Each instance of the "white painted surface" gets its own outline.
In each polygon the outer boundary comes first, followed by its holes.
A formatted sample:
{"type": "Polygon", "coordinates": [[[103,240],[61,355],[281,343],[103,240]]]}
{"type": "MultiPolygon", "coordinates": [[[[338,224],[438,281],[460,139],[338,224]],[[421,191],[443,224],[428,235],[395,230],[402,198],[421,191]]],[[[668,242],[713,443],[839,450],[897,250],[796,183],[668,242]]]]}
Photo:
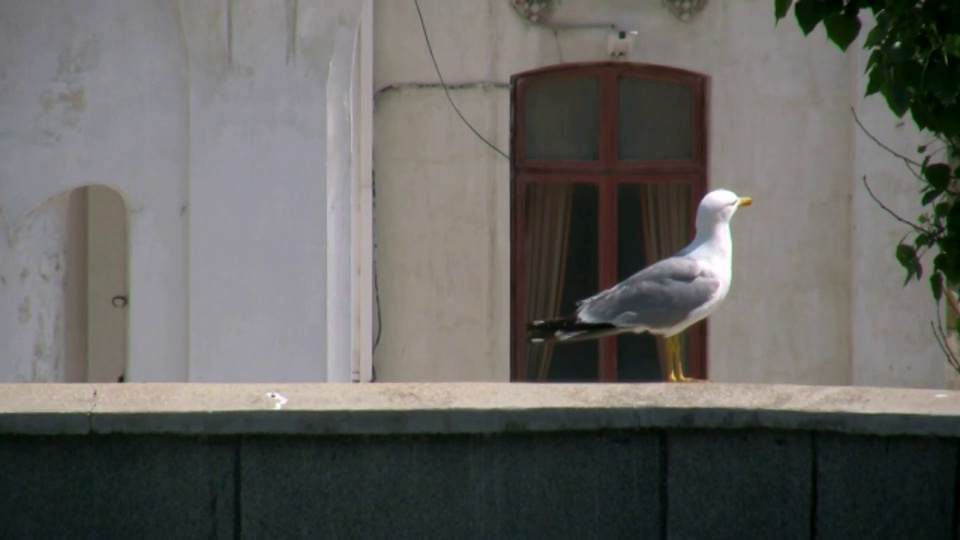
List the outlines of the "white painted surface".
{"type": "Polygon", "coordinates": [[[353,200],[353,242],[352,293],[354,300],[353,334],[354,340],[352,347],[353,367],[352,380],[359,382],[370,382],[373,378],[374,311],[373,244],[373,195],[372,191],[373,157],[373,89],[374,33],[373,20],[374,0],[365,0],[359,29],[357,53],[355,60],[353,93],[353,127],[355,156],[353,200]]]}
{"type": "MultiPolygon", "coordinates": [[[[355,109],[353,103],[354,93],[353,88],[356,46],[358,34],[356,26],[338,25],[333,31],[336,42],[329,68],[327,104],[327,172],[325,216],[326,220],[327,307],[331,316],[327,319],[325,345],[328,357],[344,360],[328,363],[326,375],[330,381],[350,381],[353,377],[353,360],[351,349],[356,339],[355,317],[357,305],[351,299],[354,268],[354,245],[356,231],[354,225],[354,187],[356,183],[355,137],[352,126],[355,109]]],[[[343,6],[359,17],[362,10],[363,1],[343,6]]]]}
{"type": "MultiPolygon", "coordinates": [[[[111,186],[123,195],[129,209],[130,244],[129,373],[130,381],[314,381],[327,379],[327,205],[328,139],[348,141],[335,151],[350,153],[350,116],[328,133],[328,76],[334,49],[346,49],[349,65],[361,8],[349,0],[227,0],[126,2],[122,0],[49,1],[13,0],[0,4],[0,197],[6,241],[2,246],[0,335],[10,346],[0,365],[0,380],[56,380],[63,375],[63,271],[65,195],[72,188],[95,183],[111,186]],[[30,302],[22,316],[18,305],[30,302]]],[[[349,98],[352,82],[349,77],[333,90],[335,99],[349,98]]],[[[333,361],[344,365],[349,380],[350,354],[333,361]]]]}
{"type": "MultiPolygon", "coordinates": [[[[896,226],[863,199],[857,178],[868,165],[897,174],[896,164],[877,160],[854,134],[850,106],[860,102],[861,89],[855,87],[861,68],[854,55],[843,54],[818,31],[804,39],[793,20],[774,27],[771,1],[712,2],[688,24],[677,21],[656,2],[564,0],[555,11],[554,23],[592,25],[611,22],[639,32],[629,61],[671,65],[709,75],[709,183],[755,197],[756,203],[734,219],[735,277],[730,297],[710,321],[709,371],[715,381],[833,384],[866,383],[911,386],[942,386],[942,367],[931,357],[928,330],[915,320],[925,312],[922,286],[902,291],[892,249],[896,226]]],[[[380,2],[377,8],[375,88],[401,86],[378,94],[375,122],[378,258],[383,314],[383,338],[375,359],[381,380],[506,380],[509,376],[509,164],[473,136],[451,110],[441,90],[416,86],[437,82],[412,2],[380,2]]],[[[609,29],[536,27],[517,17],[508,2],[420,0],[437,59],[448,83],[505,83],[511,74],[559,62],[604,61],[609,29]]],[[[478,131],[506,150],[510,131],[508,90],[483,86],[453,90],[453,97],[478,131]]],[[[910,186],[905,186],[903,203],[917,199],[910,186]]],[[[880,106],[871,118],[884,119],[887,112],[880,106]]]]}
{"type": "Polygon", "coordinates": [[[132,3],[119,0],[51,1],[10,0],[0,5],[0,197],[6,241],[0,245],[0,259],[13,266],[4,272],[3,294],[12,300],[4,303],[0,332],[18,346],[9,349],[0,365],[1,380],[57,380],[62,374],[58,367],[63,356],[63,339],[49,332],[62,324],[63,269],[42,281],[18,280],[21,273],[33,276],[63,256],[63,215],[66,210],[66,193],[72,188],[92,184],[110,185],[123,195],[130,210],[131,264],[130,347],[130,377],[135,380],[186,380],[186,225],[180,211],[186,197],[187,123],[187,98],[179,19],[172,3],[159,1],[132,3]],[[31,302],[30,316],[20,323],[17,307],[26,298],[31,302]],[[13,367],[31,363],[38,365],[35,371],[13,367]]]}
{"type": "Polygon", "coordinates": [[[0,258],[0,305],[4,306],[0,314],[0,339],[4,344],[3,361],[0,365],[0,374],[5,381],[26,382],[58,382],[63,380],[65,358],[61,343],[65,338],[65,299],[62,284],[65,277],[65,223],[67,216],[68,193],[62,193],[45,202],[24,218],[24,224],[9,236],[3,246],[4,252],[0,258]]]}
{"type": "Polygon", "coordinates": [[[235,0],[231,2],[181,3],[189,62],[190,98],[190,309],[190,381],[326,381],[326,219],[327,71],[334,44],[337,19],[329,15],[338,2],[295,1],[296,16],[289,14],[286,1],[235,0]]]}

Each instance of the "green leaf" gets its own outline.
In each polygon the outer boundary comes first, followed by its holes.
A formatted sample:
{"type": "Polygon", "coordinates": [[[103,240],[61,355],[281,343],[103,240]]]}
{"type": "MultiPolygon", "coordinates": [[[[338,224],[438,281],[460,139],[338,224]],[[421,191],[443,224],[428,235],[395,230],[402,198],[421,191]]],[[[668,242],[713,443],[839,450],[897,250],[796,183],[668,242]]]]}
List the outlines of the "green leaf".
{"type": "Polygon", "coordinates": [[[898,64],[903,63],[911,59],[912,59],[914,49],[910,43],[904,43],[897,41],[886,49],[886,57],[891,63],[898,64]]]}
{"type": "MultiPolygon", "coordinates": [[[[951,137],[960,135],[960,104],[954,103],[945,107],[940,126],[942,127],[941,134],[945,134],[951,137]]],[[[953,101],[952,97],[949,101],[953,101]]]]}
{"type": "Polygon", "coordinates": [[[904,285],[908,283],[913,276],[919,280],[922,276],[923,270],[916,253],[916,249],[912,246],[906,244],[900,243],[896,249],[895,255],[899,263],[906,269],[907,273],[904,285]]]}
{"type": "Polygon", "coordinates": [[[935,299],[935,300],[939,301],[941,299],[943,291],[943,276],[939,273],[934,273],[929,279],[932,293],[935,299]]]}
{"type": "Polygon", "coordinates": [[[888,79],[888,83],[883,90],[883,94],[890,108],[898,118],[902,118],[909,109],[910,99],[909,93],[906,86],[894,79],[888,79]]]}
{"type": "Polygon", "coordinates": [[[887,35],[888,18],[877,19],[877,24],[868,33],[863,45],[865,49],[872,48],[881,44],[887,35]]]}
{"type": "Polygon", "coordinates": [[[775,17],[778,24],[780,19],[784,18],[789,10],[792,4],[793,0],[775,0],[775,17]]]}
{"type": "Polygon", "coordinates": [[[901,243],[897,246],[895,255],[897,260],[901,265],[909,270],[909,268],[917,258],[915,248],[906,244],[901,243]]]}
{"type": "Polygon", "coordinates": [[[955,237],[960,236],[960,203],[952,203],[948,213],[947,214],[947,230],[949,235],[955,237]]]}
{"type": "Polygon", "coordinates": [[[809,35],[827,14],[827,8],[826,3],[820,0],[799,0],[794,7],[794,12],[799,25],[805,35],[809,35]]]}
{"type": "Polygon", "coordinates": [[[951,55],[960,57],[960,34],[949,34],[944,39],[944,49],[946,53],[951,55]]]}
{"type": "Polygon", "coordinates": [[[953,259],[947,258],[947,261],[942,270],[943,273],[946,279],[946,284],[957,283],[960,279],[960,261],[953,259]]]}
{"type": "Polygon", "coordinates": [[[861,28],[861,22],[856,14],[834,13],[824,18],[823,22],[828,36],[841,50],[846,51],[849,46],[856,38],[861,28]]]}
{"type": "Polygon", "coordinates": [[[935,191],[940,192],[945,191],[948,187],[951,175],[951,169],[946,163],[937,163],[923,168],[923,176],[935,191]]]}
{"type": "Polygon", "coordinates": [[[933,262],[935,271],[939,272],[943,272],[946,268],[948,263],[948,257],[944,253],[940,253],[935,257],[933,262]]]}
{"type": "MultiPolygon", "coordinates": [[[[929,112],[922,106],[916,106],[911,108],[910,112],[914,121],[920,130],[925,130],[930,123],[929,119],[930,115],[929,112]]],[[[930,156],[928,156],[924,161],[928,161],[930,156]]]]}
{"type": "Polygon", "coordinates": [[[924,206],[928,205],[932,202],[936,200],[942,193],[942,191],[933,190],[926,192],[923,196],[920,203],[924,206]]]}
{"type": "Polygon", "coordinates": [[[957,78],[955,77],[956,68],[939,62],[931,62],[924,73],[923,78],[923,86],[924,90],[930,91],[941,101],[945,103],[951,103],[957,94],[958,90],[957,78]]]}

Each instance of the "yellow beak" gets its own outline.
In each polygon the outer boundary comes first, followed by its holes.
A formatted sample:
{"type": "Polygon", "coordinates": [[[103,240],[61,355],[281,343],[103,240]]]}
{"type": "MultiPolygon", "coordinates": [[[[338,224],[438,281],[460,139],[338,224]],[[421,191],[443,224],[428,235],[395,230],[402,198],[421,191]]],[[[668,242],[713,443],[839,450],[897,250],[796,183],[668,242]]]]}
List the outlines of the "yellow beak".
{"type": "Polygon", "coordinates": [[[750,206],[752,203],[752,198],[750,197],[740,197],[739,200],[739,206],[750,206]]]}

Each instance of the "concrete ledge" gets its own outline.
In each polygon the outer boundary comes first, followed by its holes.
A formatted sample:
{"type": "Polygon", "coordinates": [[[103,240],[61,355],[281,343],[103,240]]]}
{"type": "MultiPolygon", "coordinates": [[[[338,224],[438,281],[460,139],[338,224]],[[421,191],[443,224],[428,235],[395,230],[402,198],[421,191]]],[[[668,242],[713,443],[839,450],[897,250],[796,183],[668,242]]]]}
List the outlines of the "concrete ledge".
{"type": "Polygon", "coordinates": [[[960,538],[960,394],[946,391],[706,384],[672,385],[377,384],[373,385],[257,385],[129,384],[121,385],[0,385],[0,538],[252,538],[754,538],[960,538]]]}
{"type": "Polygon", "coordinates": [[[707,429],[762,428],[859,434],[960,437],[960,392],[904,389],[770,385],[687,384],[523,384],[453,383],[402,384],[128,384],[86,385],[50,384],[0,384],[0,434],[68,434],[109,433],[226,435],[241,434],[356,435],[449,434],[661,428],[707,429]]]}

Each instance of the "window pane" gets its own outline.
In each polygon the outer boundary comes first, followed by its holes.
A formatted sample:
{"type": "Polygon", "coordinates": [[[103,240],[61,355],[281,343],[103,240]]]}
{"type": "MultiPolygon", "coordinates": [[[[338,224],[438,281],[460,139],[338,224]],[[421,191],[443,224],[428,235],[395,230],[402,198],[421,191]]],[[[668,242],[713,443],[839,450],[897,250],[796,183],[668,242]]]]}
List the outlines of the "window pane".
{"type": "Polygon", "coordinates": [[[619,79],[618,96],[619,105],[618,154],[621,159],[642,160],[680,159],[692,157],[693,102],[692,89],[688,86],[666,81],[635,77],[624,77],[619,79]]]}
{"type": "Polygon", "coordinates": [[[588,161],[599,159],[599,83],[596,77],[547,80],[524,83],[524,133],[525,157],[531,159],[588,161]]]}
{"type": "MultiPolygon", "coordinates": [[[[526,228],[524,241],[526,311],[527,321],[565,316],[574,312],[576,301],[594,294],[599,282],[597,250],[598,238],[598,188],[592,184],[528,184],[526,191],[526,228]]],[[[598,377],[598,341],[584,341],[564,344],[527,343],[527,380],[580,381],[595,381],[598,377]]]]}
{"type": "MultiPolygon", "coordinates": [[[[622,184],[618,185],[617,264],[618,280],[623,280],[652,263],[669,256],[686,246],[692,238],[691,224],[691,186],[683,183],[656,183],[652,184],[622,184]]],[[[665,374],[666,358],[663,340],[647,333],[617,336],[618,380],[639,381],[663,380],[665,374]]],[[[689,373],[689,342],[685,331],[681,336],[681,353],[685,374],[689,373]]]]}

